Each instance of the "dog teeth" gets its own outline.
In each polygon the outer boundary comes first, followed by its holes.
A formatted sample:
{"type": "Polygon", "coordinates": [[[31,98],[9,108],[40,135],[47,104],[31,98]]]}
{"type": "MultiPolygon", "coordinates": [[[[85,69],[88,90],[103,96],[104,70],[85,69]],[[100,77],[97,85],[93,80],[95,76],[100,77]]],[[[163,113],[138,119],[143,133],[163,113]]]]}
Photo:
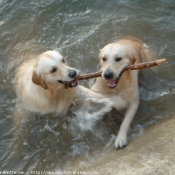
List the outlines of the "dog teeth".
{"type": "Polygon", "coordinates": [[[73,87],[77,85],[77,81],[73,81],[72,83],[71,81],[71,86],[73,87]]]}
{"type": "Polygon", "coordinates": [[[115,88],[117,84],[114,84],[112,87],[109,83],[108,86],[108,87],[112,89],[113,88],[115,88]]]}
{"type": "Polygon", "coordinates": [[[77,82],[72,82],[71,85],[75,85],[76,83],[77,82]]]}

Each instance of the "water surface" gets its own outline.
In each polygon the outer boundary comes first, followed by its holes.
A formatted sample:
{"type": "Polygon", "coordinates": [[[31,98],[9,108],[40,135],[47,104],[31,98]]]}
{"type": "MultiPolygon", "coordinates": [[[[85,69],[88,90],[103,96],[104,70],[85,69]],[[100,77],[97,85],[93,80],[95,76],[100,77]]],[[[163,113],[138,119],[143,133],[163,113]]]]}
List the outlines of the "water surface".
{"type": "MultiPolygon", "coordinates": [[[[16,97],[13,83],[15,75],[15,71],[21,63],[47,50],[54,49],[58,49],[65,57],[70,65],[80,70],[85,73],[98,70],[98,52],[103,46],[116,39],[126,36],[134,36],[141,39],[157,54],[157,58],[167,58],[168,63],[161,66],[155,69],[143,70],[140,76],[140,106],[129,132],[129,140],[141,134],[147,126],[167,117],[173,116],[175,113],[174,107],[175,103],[175,71],[174,67],[175,63],[174,49],[175,43],[175,3],[173,0],[143,1],[133,0],[132,2],[128,0],[111,1],[99,0],[87,0],[83,1],[79,0],[67,1],[60,0],[40,1],[34,0],[30,1],[4,0],[0,0],[0,109],[0,170],[22,170],[25,172],[29,172],[33,170],[61,170],[74,166],[82,168],[95,163],[96,160],[100,161],[107,153],[114,149],[113,143],[123,117],[123,112],[117,112],[113,110],[97,121],[82,110],[75,112],[73,108],[65,117],[42,116],[28,112],[23,117],[23,114],[16,112],[15,103],[16,97]],[[18,120],[13,119],[17,113],[18,120]]],[[[88,87],[91,82],[82,82],[80,83],[88,87]]]]}

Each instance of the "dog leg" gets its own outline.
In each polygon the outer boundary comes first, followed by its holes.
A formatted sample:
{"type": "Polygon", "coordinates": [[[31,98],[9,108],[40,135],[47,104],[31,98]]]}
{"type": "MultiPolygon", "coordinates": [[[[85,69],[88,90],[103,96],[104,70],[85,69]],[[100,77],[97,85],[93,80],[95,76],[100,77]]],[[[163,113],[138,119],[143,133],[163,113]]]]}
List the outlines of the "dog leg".
{"type": "Polygon", "coordinates": [[[125,117],[121,125],[117,136],[115,142],[115,148],[118,149],[118,148],[122,148],[127,145],[127,133],[131,123],[133,119],[138,108],[139,102],[139,100],[135,101],[131,103],[130,104],[126,111],[125,117]]]}

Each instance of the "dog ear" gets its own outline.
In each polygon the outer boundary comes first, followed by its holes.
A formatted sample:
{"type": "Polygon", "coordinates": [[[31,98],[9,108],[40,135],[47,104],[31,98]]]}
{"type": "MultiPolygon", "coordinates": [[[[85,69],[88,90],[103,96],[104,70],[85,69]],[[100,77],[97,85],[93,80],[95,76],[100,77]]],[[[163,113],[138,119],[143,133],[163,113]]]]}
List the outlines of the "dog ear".
{"type": "Polygon", "coordinates": [[[45,89],[48,89],[48,86],[47,85],[43,80],[40,75],[37,74],[36,70],[34,70],[32,76],[32,82],[35,84],[40,86],[45,89]]]}
{"type": "Polygon", "coordinates": [[[131,64],[134,64],[136,60],[134,56],[135,55],[131,55],[131,59],[129,60],[131,60],[131,64]]]}

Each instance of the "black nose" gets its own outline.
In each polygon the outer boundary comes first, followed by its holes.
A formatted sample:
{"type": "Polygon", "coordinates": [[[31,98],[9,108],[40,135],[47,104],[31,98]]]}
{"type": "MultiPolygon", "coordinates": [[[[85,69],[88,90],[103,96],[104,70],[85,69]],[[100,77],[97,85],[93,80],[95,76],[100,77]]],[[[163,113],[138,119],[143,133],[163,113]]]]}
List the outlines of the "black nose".
{"type": "Polygon", "coordinates": [[[74,78],[78,75],[77,74],[76,70],[70,70],[69,72],[69,76],[70,78],[74,78]]]}
{"type": "Polygon", "coordinates": [[[104,73],[104,77],[107,79],[113,79],[114,76],[113,72],[112,72],[108,70],[104,73]]]}

